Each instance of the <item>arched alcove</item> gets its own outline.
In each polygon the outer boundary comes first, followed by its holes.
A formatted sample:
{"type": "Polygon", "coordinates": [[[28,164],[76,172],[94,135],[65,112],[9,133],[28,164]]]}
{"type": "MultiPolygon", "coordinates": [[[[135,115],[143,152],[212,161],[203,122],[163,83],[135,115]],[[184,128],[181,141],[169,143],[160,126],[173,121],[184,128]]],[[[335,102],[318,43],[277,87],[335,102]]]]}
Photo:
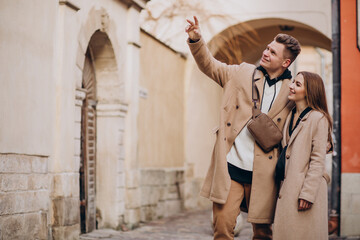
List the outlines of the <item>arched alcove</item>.
{"type": "Polygon", "coordinates": [[[79,152],[80,167],[80,195],[81,205],[85,205],[81,211],[82,232],[88,232],[97,227],[108,227],[115,228],[119,226],[124,211],[123,207],[124,203],[124,167],[125,150],[124,145],[125,119],[127,111],[127,104],[125,104],[125,82],[120,72],[117,55],[122,54],[119,50],[119,43],[116,39],[114,23],[104,9],[97,9],[93,8],[89,12],[87,20],[80,30],[77,58],[77,67],[82,73],[82,80],[76,81],[76,99],[76,112],[83,112],[80,121],[77,125],[76,132],[81,132],[81,148],[74,152],[79,152]]]}

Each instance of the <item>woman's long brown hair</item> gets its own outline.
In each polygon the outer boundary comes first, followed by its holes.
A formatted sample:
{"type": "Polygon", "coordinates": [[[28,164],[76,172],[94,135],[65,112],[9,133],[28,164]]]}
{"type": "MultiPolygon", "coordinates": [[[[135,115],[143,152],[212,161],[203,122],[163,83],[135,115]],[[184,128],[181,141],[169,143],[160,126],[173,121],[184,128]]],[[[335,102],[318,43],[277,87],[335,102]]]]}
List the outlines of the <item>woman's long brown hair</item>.
{"type": "Polygon", "coordinates": [[[329,125],[329,134],[328,138],[331,142],[332,136],[331,137],[332,125],[332,119],[328,111],[328,109],[324,84],[322,79],[318,74],[305,71],[302,71],[297,74],[301,74],[304,78],[304,84],[306,91],[306,99],[308,106],[309,106],[313,109],[318,111],[324,114],[324,115],[328,121],[329,125]]]}

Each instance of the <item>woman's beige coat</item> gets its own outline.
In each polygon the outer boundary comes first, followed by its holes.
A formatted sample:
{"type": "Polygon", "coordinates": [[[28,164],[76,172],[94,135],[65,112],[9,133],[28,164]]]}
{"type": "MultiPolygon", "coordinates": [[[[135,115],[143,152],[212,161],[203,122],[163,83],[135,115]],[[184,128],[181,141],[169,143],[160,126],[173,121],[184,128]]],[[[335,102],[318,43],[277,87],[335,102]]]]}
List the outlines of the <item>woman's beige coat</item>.
{"type": "Polygon", "coordinates": [[[328,132],[329,127],[328,122],[324,115],[318,111],[312,110],[302,119],[290,138],[288,129],[291,115],[290,113],[285,124],[282,145],[289,144],[286,153],[285,178],[281,186],[276,207],[273,236],[273,240],[313,240],[328,240],[327,193],[327,184],[329,178],[325,171],[325,160],[328,143],[328,132]],[[301,198],[313,203],[311,208],[306,211],[298,211],[298,200],[301,198]]]}
{"type": "MultiPolygon", "coordinates": [[[[216,60],[210,53],[203,39],[195,43],[188,43],[192,53],[200,70],[224,88],[223,96],[221,106],[221,110],[219,126],[216,131],[217,137],[212,156],[211,163],[200,194],[217,203],[224,204],[227,199],[230,187],[231,180],[228,172],[226,156],[238,134],[251,118],[252,114],[252,76],[255,66],[250,64],[244,63],[237,65],[227,65],[216,60]]],[[[256,143],[255,145],[251,194],[248,212],[248,221],[255,223],[272,223],[274,214],[277,195],[277,188],[274,182],[274,171],[278,154],[277,148],[268,153],[264,153],[256,143]]],[[[288,99],[289,90],[288,86],[290,79],[283,80],[281,89],[268,114],[282,131],[287,115],[293,106],[288,99]]],[[[255,78],[255,83],[261,97],[263,91],[264,77],[261,71],[257,71],[255,78]]]]}

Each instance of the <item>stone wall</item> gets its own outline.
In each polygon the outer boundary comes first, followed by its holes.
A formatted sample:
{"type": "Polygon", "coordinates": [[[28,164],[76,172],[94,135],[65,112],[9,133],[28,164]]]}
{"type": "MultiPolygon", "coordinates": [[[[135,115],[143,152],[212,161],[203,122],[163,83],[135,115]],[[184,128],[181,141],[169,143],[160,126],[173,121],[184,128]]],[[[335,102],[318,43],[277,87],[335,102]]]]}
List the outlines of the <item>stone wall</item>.
{"type": "Polygon", "coordinates": [[[80,204],[79,195],[79,173],[75,172],[70,172],[66,173],[55,173],[49,174],[49,181],[51,184],[50,189],[50,197],[49,195],[51,215],[50,220],[51,226],[49,230],[51,232],[50,239],[64,239],[68,240],[73,239],[78,239],[80,232],[80,212],[79,208],[80,204]]]}
{"type": "Polygon", "coordinates": [[[49,188],[47,170],[48,157],[11,154],[0,154],[0,239],[48,239],[48,232],[47,227],[49,224],[49,188]]]}
{"type": "Polygon", "coordinates": [[[141,222],[146,222],[170,216],[180,212],[183,210],[184,200],[184,169],[162,169],[141,169],[139,176],[139,183],[137,187],[127,189],[127,199],[125,219],[125,224],[130,228],[134,228],[141,222]]]}
{"type": "Polygon", "coordinates": [[[340,221],[341,225],[340,232],[342,236],[360,236],[360,230],[359,226],[360,220],[360,184],[359,186],[360,178],[360,173],[342,173],[341,178],[341,217],[340,221]]]}

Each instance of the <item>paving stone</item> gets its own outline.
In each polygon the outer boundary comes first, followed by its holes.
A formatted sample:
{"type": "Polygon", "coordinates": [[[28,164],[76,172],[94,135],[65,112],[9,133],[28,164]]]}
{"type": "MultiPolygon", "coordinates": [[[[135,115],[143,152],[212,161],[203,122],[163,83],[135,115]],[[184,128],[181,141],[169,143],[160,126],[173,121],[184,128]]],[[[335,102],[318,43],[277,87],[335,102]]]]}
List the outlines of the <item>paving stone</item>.
{"type": "MultiPolygon", "coordinates": [[[[140,227],[133,230],[124,232],[107,229],[96,230],[96,231],[86,234],[80,236],[80,240],[151,240],[155,239],[160,240],[213,240],[213,232],[211,224],[211,210],[203,210],[201,211],[195,211],[183,212],[179,214],[140,225],[140,227]]],[[[244,227],[240,232],[239,236],[235,237],[235,240],[247,240],[251,239],[252,229],[251,224],[245,223],[244,227]]]]}

